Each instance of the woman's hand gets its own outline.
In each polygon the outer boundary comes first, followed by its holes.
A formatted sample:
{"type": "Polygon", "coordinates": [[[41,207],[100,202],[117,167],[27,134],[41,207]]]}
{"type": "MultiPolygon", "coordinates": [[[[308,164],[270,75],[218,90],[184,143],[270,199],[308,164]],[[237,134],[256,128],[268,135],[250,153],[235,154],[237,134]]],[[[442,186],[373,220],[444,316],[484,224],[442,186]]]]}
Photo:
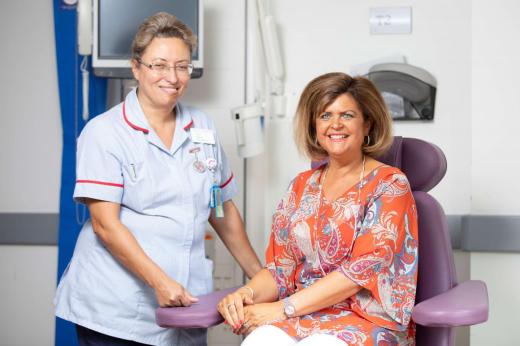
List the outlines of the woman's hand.
{"type": "Polygon", "coordinates": [[[162,279],[160,283],[154,287],[156,298],[160,307],[183,306],[189,306],[194,303],[198,301],[198,299],[190,294],[184,287],[174,280],[167,277],[162,279]]]}
{"type": "Polygon", "coordinates": [[[251,305],[245,307],[244,312],[245,319],[243,324],[237,332],[239,334],[247,335],[257,328],[263,325],[271,323],[275,321],[279,321],[284,320],[287,318],[283,310],[283,301],[278,301],[276,302],[251,305]]]}
{"type": "Polygon", "coordinates": [[[217,308],[219,312],[224,318],[226,323],[227,323],[236,331],[241,327],[244,321],[244,306],[253,304],[253,302],[250,290],[244,287],[242,287],[230,294],[225,297],[218,303],[217,308]]]}

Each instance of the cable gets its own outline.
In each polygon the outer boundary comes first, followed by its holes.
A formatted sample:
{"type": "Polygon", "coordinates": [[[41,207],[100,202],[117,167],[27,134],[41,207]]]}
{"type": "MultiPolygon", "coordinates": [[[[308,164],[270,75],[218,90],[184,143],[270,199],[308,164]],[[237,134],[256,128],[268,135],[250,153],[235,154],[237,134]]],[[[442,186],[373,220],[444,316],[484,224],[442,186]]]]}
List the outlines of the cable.
{"type": "MultiPolygon", "coordinates": [[[[74,126],[75,144],[76,148],[79,135],[79,83],[77,69],[78,71],[78,66],[83,75],[83,87],[85,87],[85,79],[84,71],[85,69],[87,74],[87,102],[85,103],[85,98],[83,94],[83,109],[85,109],[85,104],[87,105],[87,113],[88,111],[88,69],[86,71],[87,63],[87,58],[85,55],[80,66],[79,64],[78,46],[76,43],[75,48],[74,73],[74,126]]],[[[85,223],[86,219],[86,206],[75,201],[75,215],[76,223],[81,226],[85,223]]]]}

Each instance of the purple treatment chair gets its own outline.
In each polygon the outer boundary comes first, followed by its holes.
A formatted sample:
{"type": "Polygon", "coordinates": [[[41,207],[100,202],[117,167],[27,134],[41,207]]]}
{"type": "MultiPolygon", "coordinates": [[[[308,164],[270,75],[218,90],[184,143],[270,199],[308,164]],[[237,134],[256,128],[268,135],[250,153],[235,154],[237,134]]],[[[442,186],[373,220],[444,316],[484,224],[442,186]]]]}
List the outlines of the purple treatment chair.
{"type": "MultiPolygon", "coordinates": [[[[419,224],[419,267],[416,303],[412,316],[417,325],[417,346],[454,346],[454,327],[474,325],[488,320],[488,297],[485,282],[472,280],[459,284],[457,282],[449,231],[443,209],[437,201],[427,193],[444,177],[447,167],[445,156],[437,146],[416,138],[405,138],[395,136],[390,150],[378,160],[399,168],[407,175],[417,205],[419,224]]],[[[158,308],[156,312],[156,322],[163,327],[193,328],[211,327],[224,321],[216,309],[217,303],[226,295],[236,289],[235,287],[199,297],[200,301],[190,307],[158,308]]]]}

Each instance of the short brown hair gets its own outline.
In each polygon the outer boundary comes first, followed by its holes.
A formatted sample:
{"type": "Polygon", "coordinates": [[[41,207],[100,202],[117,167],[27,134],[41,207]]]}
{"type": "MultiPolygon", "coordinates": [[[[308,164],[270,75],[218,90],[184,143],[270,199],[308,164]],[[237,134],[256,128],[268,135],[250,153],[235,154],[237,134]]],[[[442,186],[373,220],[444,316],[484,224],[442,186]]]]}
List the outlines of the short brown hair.
{"type": "Polygon", "coordinates": [[[150,43],[155,38],[170,38],[172,37],[181,39],[189,48],[192,54],[197,45],[197,38],[190,28],[175,16],[165,12],[159,12],[147,18],[140,26],[136,34],[132,43],[132,59],[139,61],[143,53],[150,43]]]}
{"type": "Polygon", "coordinates": [[[328,156],[327,152],[317,143],[316,122],[317,116],[322,112],[341,95],[347,93],[354,98],[362,112],[364,120],[370,123],[369,135],[370,141],[368,145],[364,144],[362,148],[364,154],[373,157],[381,156],[390,147],[393,140],[392,133],[392,122],[385,103],[380,93],[371,81],[362,77],[352,77],[344,73],[335,72],[322,75],[309,82],[302,93],[297,107],[294,131],[296,144],[300,152],[314,160],[322,160],[328,156]]]}

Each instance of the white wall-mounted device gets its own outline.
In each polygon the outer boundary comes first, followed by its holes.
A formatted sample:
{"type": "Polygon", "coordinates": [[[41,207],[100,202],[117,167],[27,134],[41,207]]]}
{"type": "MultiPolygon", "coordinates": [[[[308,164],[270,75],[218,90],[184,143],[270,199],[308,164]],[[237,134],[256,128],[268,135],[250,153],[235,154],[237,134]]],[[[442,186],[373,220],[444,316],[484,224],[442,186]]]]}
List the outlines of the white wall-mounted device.
{"type": "Polygon", "coordinates": [[[77,24],[78,46],[78,53],[83,56],[92,54],[92,0],[79,0],[77,6],[77,24]]]}
{"type": "Polygon", "coordinates": [[[251,157],[262,153],[264,149],[263,138],[263,123],[273,117],[284,117],[286,112],[286,96],[284,92],[284,68],[276,28],[276,23],[273,16],[267,13],[267,0],[255,0],[256,6],[255,14],[258,21],[257,29],[260,35],[255,35],[256,47],[261,53],[265,66],[256,69],[257,73],[254,77],[257,85],[262,84],[255,92],[256,97],[254,102],[231,110],[231,116],[235,123],[238,152],[241,157],[251,157]],[[263,87],[263,79],[267,79],[267,87],[263,87]]]}
{"type": "Polygon", "coordinates": [[[259,103],[255,103],[234,108],[231,110],[232,118],[235,122],[235,130],[238,153],[240,157],[250,157],[258,155],[262,153],[264,149],[262,120],[261,116],[263,113],[263,108],[259,103]]]}
{"type": "Polygon", "coordinates": [[[92,0],[79,0],[77,4],[77,42],[78,54],[84,57],[83,58],[80,67],[82,75],[82,117],[84,121],[88,121],[89,115],[89,79],[88,60],[88,56],[92,54],[92,0]]]}

